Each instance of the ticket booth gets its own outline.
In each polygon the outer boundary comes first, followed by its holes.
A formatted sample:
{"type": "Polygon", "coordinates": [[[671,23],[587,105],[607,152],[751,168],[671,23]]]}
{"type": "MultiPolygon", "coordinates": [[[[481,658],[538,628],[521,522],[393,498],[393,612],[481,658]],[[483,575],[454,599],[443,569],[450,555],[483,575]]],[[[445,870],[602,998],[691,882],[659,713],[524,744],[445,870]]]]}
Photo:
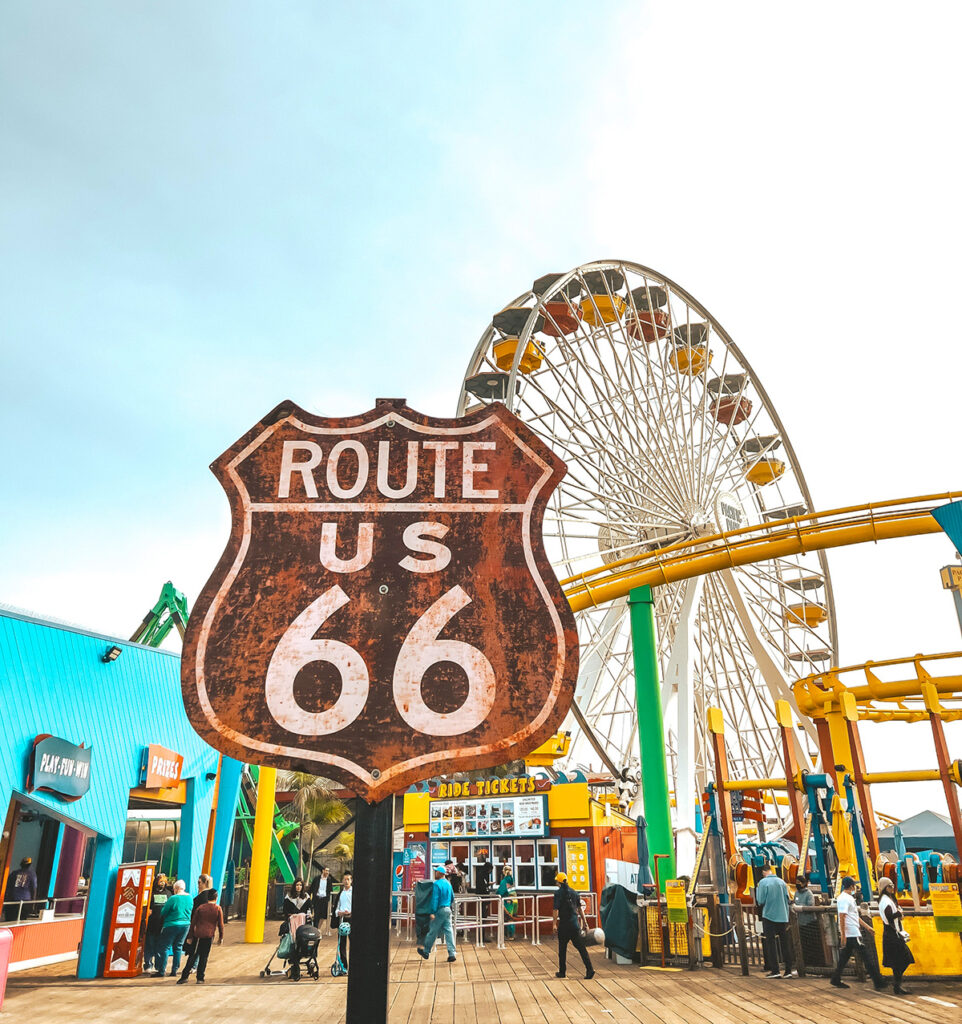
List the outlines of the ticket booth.
{"type": "Polygon", "coordinates": [[[472,890],[477,888],[479,871],[487,863],[492,864],[491,889],[498,887],[506,865],[510,865],[518,892],[554,892],[556,873],[564,870],[573,889],[600,894],[608,881],[619,881],[627,869],[637,869],[636,827],[634,821],[618,811],[611,798],[602,793],[593,796],[588,781],[554,782],[543,776],[527,775],[508,778],[429,782],[412,787],[404,796],[403,815],[405,848],[422,850],[425,863],[438,864],[450,857],[458,863],[472,890]]]}

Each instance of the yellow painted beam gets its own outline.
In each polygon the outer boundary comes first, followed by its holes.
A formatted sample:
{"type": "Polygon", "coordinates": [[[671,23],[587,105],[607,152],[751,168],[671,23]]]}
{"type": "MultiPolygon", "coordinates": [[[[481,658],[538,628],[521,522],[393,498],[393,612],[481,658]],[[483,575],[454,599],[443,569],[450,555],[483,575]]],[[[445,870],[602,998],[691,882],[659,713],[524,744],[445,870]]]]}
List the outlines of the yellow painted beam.
{"type": "Polygon", "coordinates": [[[866,783],[873,784],[928,781],[939,781],[941,777],[939,769],[929,770],[910,770],[874,773],[866,773],[863,777],[866,783]]]}
{"type": "Polygon", "coordinates": [[[723,788],[727,791],[741,791],[757,789],[768,790],[787,790],[788,787],[785,778],[771,778],[767,779],[755,779],[729,780],[725,782],[723,788]]]}
{"type": "Polygon", "coordinates": [[[264,941],[266,907],[276,782],[276,767],[260,767],[258,780],[249,885],[247,913],[245,928],[245,942],[260,943],[264,941]]]}

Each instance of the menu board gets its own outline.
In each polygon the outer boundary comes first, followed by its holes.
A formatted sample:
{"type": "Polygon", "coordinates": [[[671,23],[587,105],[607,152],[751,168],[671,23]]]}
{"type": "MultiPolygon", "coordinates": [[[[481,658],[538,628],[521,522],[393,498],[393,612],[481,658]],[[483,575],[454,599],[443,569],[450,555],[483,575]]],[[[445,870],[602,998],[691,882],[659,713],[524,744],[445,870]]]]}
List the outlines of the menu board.
{"type": "Polygon", "coordinates": [[[453,800],[433,800],[430,805],[430,835],[432,839],[511,837],[543,837],[547,835],[547,801],[545,795],[526,795],[488,799],[453,800]]]}
{"type": "Polygon", "coordinates": [[[591,879],[589,870],[588,849],[587,841],[565,840],[565,869],[568,876],[568,885],[577,891],[589,891],[591,887],[591,879]]]}

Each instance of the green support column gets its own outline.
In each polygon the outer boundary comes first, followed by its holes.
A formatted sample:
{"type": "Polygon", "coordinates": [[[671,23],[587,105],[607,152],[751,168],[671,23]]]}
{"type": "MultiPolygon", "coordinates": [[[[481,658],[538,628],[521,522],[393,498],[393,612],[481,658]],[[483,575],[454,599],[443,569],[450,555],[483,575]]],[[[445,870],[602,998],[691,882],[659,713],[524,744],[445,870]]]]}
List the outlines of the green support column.
{"type": "Polygon", "coordinates": [[[675,859],[667,772],[666,753],[657,652],[657,641],[651,587],[646,585],[629,591],[629,601],[635,679],[644,808],[650,854],[669,854],[669,861],[659,861],[659,881],[662,891],[666,879],[675,877],[675,859]]]}

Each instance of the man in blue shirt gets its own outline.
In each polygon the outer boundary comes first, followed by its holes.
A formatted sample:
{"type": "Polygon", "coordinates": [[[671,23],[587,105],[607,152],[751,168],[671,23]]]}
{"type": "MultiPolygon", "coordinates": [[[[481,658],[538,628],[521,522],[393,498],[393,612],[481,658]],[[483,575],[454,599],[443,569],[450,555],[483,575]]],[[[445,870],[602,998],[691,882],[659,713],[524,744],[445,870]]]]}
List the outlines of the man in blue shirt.
{"type": "Polygon", "coordinates": [[[761,868],[762,876],[755,889],[755,901],[762,920],[767,977],[771,979],[799,977],[794,967],[790,937],[787,933],[789,917],[789,890],[784,880],[773,874],[770,865],[766,864],[761,868]],[[783,975],[778,973],[778,958],[779,944],[786,968],[783,975]]]}
{"type": "Polygon", "coordinates": [[[425,959],[429,958],[435,941],[443,930],[448,952],[447,963],[456,962],[455,936],[452,924],[453,888],[445,876],[445,870],[441,865],[434,868],[435,876],[431,909],[431,923],[425,941],[424,948],[419,948],[418,953],[425,959]]]}

